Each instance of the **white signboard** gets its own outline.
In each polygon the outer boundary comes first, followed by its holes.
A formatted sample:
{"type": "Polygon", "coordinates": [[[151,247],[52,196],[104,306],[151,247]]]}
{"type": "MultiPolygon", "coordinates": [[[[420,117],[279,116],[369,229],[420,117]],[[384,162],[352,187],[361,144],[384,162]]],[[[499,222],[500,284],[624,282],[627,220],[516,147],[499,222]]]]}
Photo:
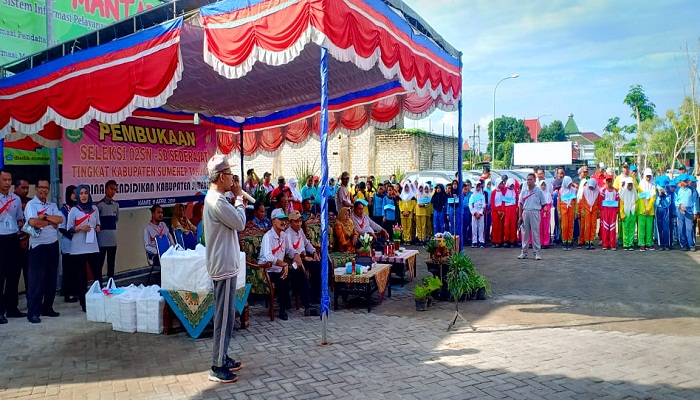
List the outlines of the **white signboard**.
{"type": "Polygon", "coordinates": [[[514,144],[514,160],[513,162],[515,166],[551,166],[568,165],[572,164],[572,142],[568,141],[566,142],[523,143],[518,143],[514,144]]]}

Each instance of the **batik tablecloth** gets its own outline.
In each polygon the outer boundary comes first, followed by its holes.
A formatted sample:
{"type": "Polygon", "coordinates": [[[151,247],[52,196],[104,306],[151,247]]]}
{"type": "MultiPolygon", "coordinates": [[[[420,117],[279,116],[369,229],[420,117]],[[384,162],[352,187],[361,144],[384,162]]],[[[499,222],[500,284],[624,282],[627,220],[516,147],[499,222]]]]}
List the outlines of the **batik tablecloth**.
{"type": "MultiPolygon", "coordinates": [[[[166,302],[181,322],[190,336],[195,339],[199,337],[214,315],[214,305],[213,292],[192,292],[181,290],[167,290],[163,289],[160,292],[166,302]]],[[[251,284],[248,284],[236,290],[236,311],[242,315],[251,288],[251,284]]]]}
{"type": "Polygon", "coordinates": [[[377,262],[382,262],[394,264],[404,264],[408,268],[411,282],[415,274],[415,269],[417,254],[420,252],[417,250],[406,250],[399,252],[395,255],[391,256],[381,254],[376,256],[377,262]]]}

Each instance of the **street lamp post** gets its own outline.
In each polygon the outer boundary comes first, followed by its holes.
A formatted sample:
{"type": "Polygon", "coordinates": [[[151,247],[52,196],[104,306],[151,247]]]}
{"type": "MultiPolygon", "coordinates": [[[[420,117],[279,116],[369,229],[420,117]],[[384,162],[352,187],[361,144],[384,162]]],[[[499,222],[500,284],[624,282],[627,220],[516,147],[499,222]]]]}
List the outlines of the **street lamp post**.
{"type": "Polygon", "coordinates": [[[495,167],[494,166],[495,160],[495,126],[496,104],[496,90],[500,84],[502,82],[509,79],[514,79],[519,77],[519,74],[516,73],[508,77],[501,79],[496,85],[494,89],[493,100],[493,108],[492,131],[492,147],[491,168],[495,167]]]}
{"type": "Polygon", "coordinates": [[[553,115],[550,113],[549,113],[542,115],[538,115],[537,119],[538,121],[538,126],[539,130],[536,133],[535,141],[537,144],[538,140],[539,134],[541,131],[540,118],[544,116],[549,116],[553,115]]]}

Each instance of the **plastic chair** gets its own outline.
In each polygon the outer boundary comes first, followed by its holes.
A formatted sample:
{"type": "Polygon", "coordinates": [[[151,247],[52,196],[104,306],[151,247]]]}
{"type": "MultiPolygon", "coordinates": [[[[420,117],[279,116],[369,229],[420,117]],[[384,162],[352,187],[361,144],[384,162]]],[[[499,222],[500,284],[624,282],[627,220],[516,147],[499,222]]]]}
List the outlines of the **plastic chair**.
{"type": "Polygon", "coordinates": [[[183,233],[182,229],[178,229],[180,228],[173,230],[176,242],[178,244],[182,247],[184,248],[185,247],[184,242],[183,233]]]}
{"type": "Polygon", "coordinates": [[[203,221],[200,221],[197,226],[197,235],[196,233],[197,241],[198,243],[204,245],[202,246],[206,246],[205,241],[204,233],[203,228],[203,221]]]}
{"type": "MultiPolygon", "coordinates": [[[[170,247],[170,243],[167,235],[155,236],[155,242],[158,254],[158,267],[161,263],[160,258],[170,247]]],[[[147,280],[147,285],[149,285],[151,277],[155,267],[156,267],[156,263],[151,261],[151,259],[147,257],[150,265],[151,266],[147,280]]]]}
{"type": "Polygon", "coordinates": [[[186,249],[193,250],[195,249],[197,244],[197,240],[194,232],[191,231],[186,234],[182,235],[184,245],[182,246],[186,249]]]}

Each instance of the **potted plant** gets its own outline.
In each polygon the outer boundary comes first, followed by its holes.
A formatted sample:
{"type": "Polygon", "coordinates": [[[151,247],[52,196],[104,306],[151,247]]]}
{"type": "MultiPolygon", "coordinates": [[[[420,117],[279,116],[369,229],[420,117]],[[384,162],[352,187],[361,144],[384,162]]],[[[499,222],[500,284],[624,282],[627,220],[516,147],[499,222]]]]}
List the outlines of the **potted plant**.
{"type": "Polygon", "coordinates": [[[416,311],[426,311],[428,304],[428,297],[430,292],[429,288],[423,285],[416,285],[414,288],[414,292],[416,308],[416,311]]]}
{"type": "Polygon", "coordinates": [[[475,269],[470,258],[464,254],[458,253],[451,256],[449,260],[449,266],[446,278],[451,299],[457,303],[465,294],[471,292],[472,286],[471,277],[474,273],[475,269]]]}
{"type": "Polygon", "coordinates": [[[475,269],[470,279],[470,286],[475,296],[476,300],[485,300],[487,295],[491,295],[491,290],[490,285],[487,279],[482,275],[478,273],[475,269]]]}
{"type": "Polygon", "coordinates": [[[398,252],[401,243],[401,239],[403,234],[403,228],[397,224],[393,226],[394,246],[394,250],[398,252]]]}
{"type": "Polygon", "coordinates": [[[433,298],[432,296],[434,292],[442,288],[443,284],[442,280],[436,276],[426,277],[422,280],[424,286],[427,287],[430,293],[428,300],[428,306],[431,306],[433,298]]]}
{"type": "Polygon", "coordinates": [[[361,247],[358,252],[358,256],[370,257],[371,255],[371,251],[372,237],[367,233],[363,234],[365,235],[359,237],[358,239],[360,242],[361,247]]]}

